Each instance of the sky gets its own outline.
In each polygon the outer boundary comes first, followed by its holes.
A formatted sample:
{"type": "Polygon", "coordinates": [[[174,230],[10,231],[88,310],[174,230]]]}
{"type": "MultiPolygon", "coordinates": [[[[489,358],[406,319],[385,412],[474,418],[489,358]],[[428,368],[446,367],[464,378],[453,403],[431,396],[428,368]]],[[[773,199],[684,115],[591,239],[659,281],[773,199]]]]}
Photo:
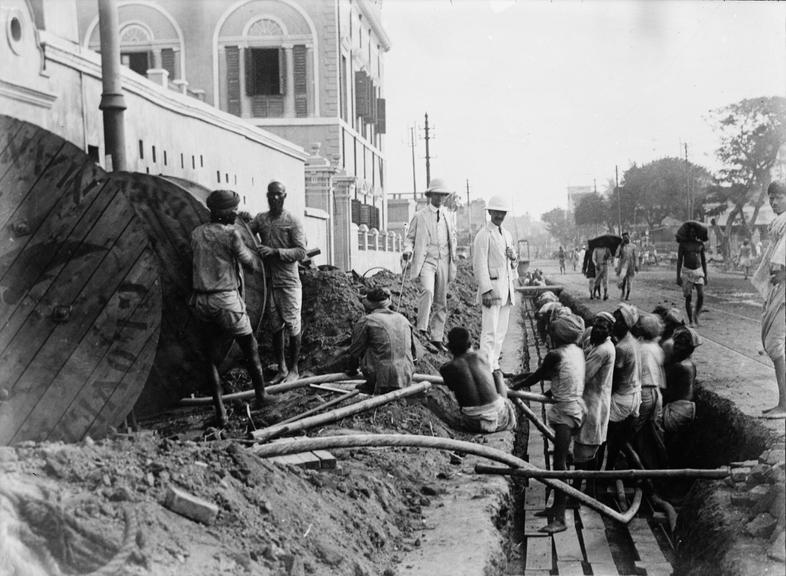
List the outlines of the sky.
{"type": "Polygon", "coordinates": [[[468,179],[471,198],[507,197],[517,215],[528,213],[534,218],[555,207],[567,208],[567,186],[596,186],[602,191],[618,165],[620,177],[632,163],[642,164],[667,156],[684,157],[686,143],[689,160],[713,171],[720,167],[714,153],[719,143],[708,112],[749,97],[786,95],[786,2],[637,2],[629,1],[559,2],[480,0],[382,0],[382,21],[392,43],[384,64],[384,94],[387,101],[386,188],[389,193],[413,192],[410,127],[416,127],[415,167],[418,193],[425,191],[424,113],[428,113],[433,138],[430,142],[431,176],[443,178],[465,198],[468,179]]]}

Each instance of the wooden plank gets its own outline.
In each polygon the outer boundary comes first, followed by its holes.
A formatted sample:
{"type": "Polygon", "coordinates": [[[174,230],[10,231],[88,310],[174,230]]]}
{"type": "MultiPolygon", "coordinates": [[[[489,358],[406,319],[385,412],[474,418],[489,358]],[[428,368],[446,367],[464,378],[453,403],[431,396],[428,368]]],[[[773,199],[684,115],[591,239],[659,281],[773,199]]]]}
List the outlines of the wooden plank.
{"type": "Polygon", "coordinates": [[[663,553],[657,540],[646,519],[642,518],[634,518],[627,526],[628,530],[641,562],[656,565],[668,564],[668,560],[663,553]]]}
{"type": "Polygon", "coordinates": [[[671,576],[674,571],[672,566],[668,562],[664,563],[654,563],[636,562],[635,564],[638,569],[643,570],[646,574],[646,576],[671,576]]]}
{"type": "Polygon", "coordinates": [[[525,568],[528,574],[530,570],[551,570],[552,566],[552,540],[549,536],[545,535],[538,537],[526,537],[526,559],[525,568]]]}
{"type": "Polygon", "coordinates": [[[524,532],[525,536],[541,537],[548,534],[539,531],[543,527],[548,523],[548,518],[539,517],[527,512],[524,519],[524,532]]]}
{"type": "MultiPolygon", "coordinates": [[[[30,167],[31,159],[35,157],[34,147],[44,137],[44,133],[35,125],[25,122],[18,122],[17,129],[10,133],[6,134],[3,143],[3,149],[0,153],[0,183],[4,182],[7,184],[15,182],[26,162],[30,167]]],[[[4,188],[2,194],[6,194],[4,188]]]]}
{"type": "Polygon", "coordinates": [[[320,468],[325,469],[335,469],[337,464],[336,457],[326,450],[317,450],[312,452],[316,456],[320,459],[320,468]]]}
{"type": "Polygon", "coordinates": [[[525,491],[524,498],[524,510],[542,510],[546,505],[546,489],[544,485],[538,482],[531,480],[525,491]]]}
{"type": "MultiPolygon", "coordinates": [[[[150,336],[157,333],[160,319],[160,289],[157,284],[158,272],[154,253],[146,249],[110,297],[94,322],[60,370],[53,378],[60,383],[47,389],[11,442],[27,439],[41,440],[52,434],[65,413],[69,413],[69,425],[72,431],[80,428],[83,434],[89,429],[97,414],[101,413],[122,379],[137,361],[140,353],[150,336]],[[81,409],[68,412],[71,406],[76,400],[81,409]]],[[[151,362],[146,366],[146,372],[150,370],[151,362]]],[[[108,406],[114,412],[117,406],[108,406]]]]}
{"type": "Polygon", "coordinates": [[[556,533],[553,535],[557,560],[568,563],[579,563],[584,560],[584,556],[582,552],[577,530],[575,523],[573,511],[569,509],[566,513],[566,521],[567,531],[556,533]]]}
{"type": "Polygon", "coordinates": [[[603,519],[599,512],[596,511],[585,506],[583,506],[578,509],[578,513],[580,518],[580,522],[582,529],[596,529],[605,530],[605,525],[603,519]]]}
{"type": "Polygon", "coordinates": [[[2,179],[13,160],[14,155],[9,147],[13,145],[13,141],[17,138],[20,130],[32,128],[32,125],[24,123],[14,118],[0,114],[0,179],[2,179]]]}
{"type": "Polygon", "coordinates": [[[615,564],[613,562],[609,563],[596,563],[589,565],[593,575],[598,576],[618,576],[619,574],[615,564]]]}
{"type": "Polygon", "coordinates": [[[584,576],[584,572],[583,567],[581,562],[571,561],[561,561],[557,560],[557,569],[559,576],[584,576]]]}
{"type": "MultiPolygon", "coordinates": [[[[597,564],[610,565],[614,565],[612,554],[606,536],[605,532],[597,529],[592,529],[588,530],[582,530],[582,536],[584,543],[584,548],[586,552],[586,557],[588,562],[593,565],[597,564]]],[[[615,570],[614,574],[618,574],[615,570]]]]}

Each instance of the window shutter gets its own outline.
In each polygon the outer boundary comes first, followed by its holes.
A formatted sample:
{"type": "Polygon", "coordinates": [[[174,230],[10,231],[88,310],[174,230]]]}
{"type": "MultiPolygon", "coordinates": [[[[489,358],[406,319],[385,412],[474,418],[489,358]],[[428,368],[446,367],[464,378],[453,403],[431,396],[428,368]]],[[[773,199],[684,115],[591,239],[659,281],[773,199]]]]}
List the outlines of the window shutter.
{"type": "Polygon", "coordinates": [[[170,81],[171,80],[175,80],[175,51],[170,48],[165,48],[161,50],[161,54],[162,68],[168,71],[170,81]]]}
{"type": "Polygon", "coordinates": [[[239,116],[241,115],[241,96],[239,75],[240,69],[239,50],[238,46],[226,46],[225,51],[227,71],[227,111],[232,114],[239,116]]]}
{"type": "Polygon", "coordinates": [[[356,109],[355,116],[364,117],[367,106],[366,101],[368,95],[366,85],[366,79],[365,72],[361,71],[357,71],[355,74],[355,89],[356,109]]]}
{"type": "Polygon", "coordinates": [[[383,98],[379,98],[377,101],[377,134],[386,134],[386,100],[383,98]]]}
{"type": "Polygon", "coordinates": [[[251,96],[255,95],[257,93],[256,82],[256,78],[254,58],[254,53],[253,49],[247,48],[244,51],[244,57],[245,71],[246,95],[251,96]]]}
{"type": "Polygon", "coordinates": [[[287,91],[286,80],[286,54],[284,48],[278,48],[278,60],[279,82],[279,89],[277,93],[280,95],[285,95],[287,91]]]}
{"type": "Polygon", "coordinates": [[[376,110],[375,112],[376,93],[376,89],[373,82],[372,78],[368,75],[367,76],[368,95],[367,102],[367,113],[366,117],[368,122],[372,123],[375,122],[376,110]]]}
{"type": "Polygon", "coordinates": [[[295,45],[293,49],[295,111],[297,117],[306,117],[308,114],[307,87],[307,62],[306,58],[307,52],[305,45],[295,45]]]}

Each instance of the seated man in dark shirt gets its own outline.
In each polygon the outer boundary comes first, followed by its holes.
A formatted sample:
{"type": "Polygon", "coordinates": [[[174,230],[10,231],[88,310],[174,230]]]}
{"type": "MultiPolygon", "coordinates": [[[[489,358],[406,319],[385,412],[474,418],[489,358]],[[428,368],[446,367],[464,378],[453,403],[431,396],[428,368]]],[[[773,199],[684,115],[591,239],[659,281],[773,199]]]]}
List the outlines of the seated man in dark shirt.
{"type": "Polygon", "coordinates": [[[464,327],[456,327],[449,332],[447,346],[454,359],[440,367],[440,372],[447,387],[454,393],[462,414],[462,424],[468,431],[488,433],[512,429],[517,425],[514,407],[507,398],[507,389],[502,379],[495,379],[487,360],[472,349],[469,332],[464,327]]]}

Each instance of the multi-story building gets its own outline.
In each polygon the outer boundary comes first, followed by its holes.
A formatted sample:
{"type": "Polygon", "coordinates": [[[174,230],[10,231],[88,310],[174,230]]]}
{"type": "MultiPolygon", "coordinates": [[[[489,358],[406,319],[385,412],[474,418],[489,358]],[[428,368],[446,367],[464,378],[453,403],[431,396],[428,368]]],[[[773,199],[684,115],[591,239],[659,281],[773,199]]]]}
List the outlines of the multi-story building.
{"type": "MultiPolygon", "coordinates": [[[[381,24],[379,0],[249,0],[229,3],[209,0],[117,0],[122,61],[134,71],[172,89],[188,94],[311,151],[313,155],[329,162],[313,161],[306,177],[306,210],[334,221],[329,237],[324,240],[338,253],[336,265],[348,265],[351,260],[346,244],[354,244],[352,224],[385,233],[387,218],[384,185],[385,168],[383,146],[385,129],[384,56],[391,44],[381,24]],[[341,198],[336,206],[334,191],[341,198]],[[309,171],[318,175],[309,179],[309,171]]],[[[79,35],[84,48],[99,50],[97,0],[77,0],[79,35]]],[[[396,243],[385,238],[385,247],[396,243]]]]}

